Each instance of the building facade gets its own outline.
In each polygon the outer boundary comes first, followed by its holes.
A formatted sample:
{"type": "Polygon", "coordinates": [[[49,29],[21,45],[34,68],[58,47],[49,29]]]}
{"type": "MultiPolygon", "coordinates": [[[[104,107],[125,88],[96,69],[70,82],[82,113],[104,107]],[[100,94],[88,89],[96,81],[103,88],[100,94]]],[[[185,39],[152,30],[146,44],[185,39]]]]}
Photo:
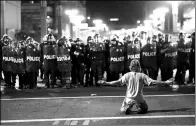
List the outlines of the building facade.
{"type": "Polygon", "coordinates": [[[15,32],[21,30],[21,1],[1,1],[1,36],[2,38],[3,34],[7,34],[14,39],[15,37],[15,32]]]}

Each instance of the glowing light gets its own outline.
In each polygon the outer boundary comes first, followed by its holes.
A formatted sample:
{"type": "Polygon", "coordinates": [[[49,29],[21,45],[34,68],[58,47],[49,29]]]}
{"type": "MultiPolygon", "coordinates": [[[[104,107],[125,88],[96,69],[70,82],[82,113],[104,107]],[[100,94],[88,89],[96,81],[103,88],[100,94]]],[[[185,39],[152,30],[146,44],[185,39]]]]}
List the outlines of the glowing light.
{"type": "Polygon", "coordinates": [[[117,18],[110,18],[110,21],[119,21],[119,19],[117,18]]]}
{"type": "Polygon", "coordinates": [[[152,14],[150,14],[149,18],[154,19],[156,17],[152,14]]]}
{"type": "Polygon", "coordinates": [[[66,10],[65,13],[66,15],[73,16],[78,14],[78,10],[73,9],[71,10],[66,10]]]}
{"type": "Polygon", "coordinates": [[[102,20],[98,19],[94,20],[93,19],[93,23],[96,24],[94,25],[101,24],[104,22],[102,20]]]}
{"type": "Polygon", "coordinates": [[[75,15],[77,16],[71,16],[70,19],[71,23],[75,24],[79,24],[85,19],[84,16],[80,15],[75,15]]]}
{"type": "Polygon", "coordinates": [[[154,10],[153,9],[153,14],[157,17],[161,17],[159,16],[164,15],[169,12],[169,9],[164,7],[160,8],[158,8],[154,10]]]}
{"type": "Polygon", "coordinates": [[[87,19],[90,20],[90,17],[88,15],[87,19]]]}
{"type": "Polygon", "coordinates": [[[137,23],[138,25],[140,22],[140,20],[138,20],[137,23]]]}

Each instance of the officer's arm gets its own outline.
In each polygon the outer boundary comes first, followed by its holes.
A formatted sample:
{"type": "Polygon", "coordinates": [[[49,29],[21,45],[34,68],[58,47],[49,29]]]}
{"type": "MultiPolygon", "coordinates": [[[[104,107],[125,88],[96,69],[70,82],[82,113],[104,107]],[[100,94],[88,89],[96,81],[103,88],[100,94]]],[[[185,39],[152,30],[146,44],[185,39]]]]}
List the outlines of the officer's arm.
{"type": "Polygon", "coordinates": [[[165,48],[167,49],[163,49],[159,52],[161,53],[164,53],[170,48],[165,48]]]}

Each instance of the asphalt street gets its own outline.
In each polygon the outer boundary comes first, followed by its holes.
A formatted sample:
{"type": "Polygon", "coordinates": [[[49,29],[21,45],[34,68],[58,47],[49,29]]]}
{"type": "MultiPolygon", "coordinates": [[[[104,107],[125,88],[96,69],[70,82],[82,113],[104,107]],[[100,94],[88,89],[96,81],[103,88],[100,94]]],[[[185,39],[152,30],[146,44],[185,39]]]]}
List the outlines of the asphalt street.
{"type": "Polygon", "coordinates": [[[12,89],[8,89],[1,85],[2,96],[1,97],[1,123],[5,125],[73,125],[91,125],[93,124],[102,125],[106,124],[111,125],[137,125],[135,124],[144,125],[195,125],[195,86],[185,86],[181,87],[177,90],[173,90],[171,87],[155,86],[144,86],[144,93],[149,109],[147,114],[141,114],[139,115],[135,113],[136,108],[133,108],[133,113],[130,115],[125,115],[120,112],[120,108],[126,91],[126,87],[111,87],[107,86],[95,87],[83,87],[71,89],[63,89],[59,88],[49,89],[43,89],[44,83],[38,83],[38,89],[28,89],[24,90],[12,89]]]}

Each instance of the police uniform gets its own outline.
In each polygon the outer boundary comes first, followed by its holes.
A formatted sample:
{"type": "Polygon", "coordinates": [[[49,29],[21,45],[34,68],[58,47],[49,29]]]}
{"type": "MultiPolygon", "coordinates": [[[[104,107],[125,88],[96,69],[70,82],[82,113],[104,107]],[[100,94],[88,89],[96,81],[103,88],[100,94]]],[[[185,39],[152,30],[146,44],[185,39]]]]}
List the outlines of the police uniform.
{"type": "Polygon", "coordinates": [[[115,39],[114,38],[110,44],[109,51],[108,63],[109,61],[109,68],[107,72],[108,77],[108,81],[111,81],[119,79],[120,75],[121,72],[121,75],[124,69],[124,45],[120,42],[115,39]]]}
{"type": "Polygon", "coordinates": [[[49,35],[45,35],[43,39],[44,44],[43,47],[43,53],[41,57],[41,61],[43,62],[44,76],[44,80],[46,85],[44,86],[47,88],[52,87],[50,88],[54,88],[54,86],[56,83],[56,76],[57,60],[56,54],[57,48],[56,41],[53,35],[51,34],[47,34],[49,35]],[[49,85],[50,80],[51,78],[51,82],[49,85]]]}
{"type": "Polygon", "coordinates": [[[141,43],[138,38],[133,39],[135,40],[129,41],[128,40],[127,49],[127,57],[126,68],[126,72],[129,72],[129,68],[130,62],[134,59],[138,59],[136,60],[140,61],[140,57],[141,53],[140,55],[141,51],[141,43]]]}
{"type": "MultiPolygon", "coordinates": [[[[178,49],[177,58],[177,70],[175,78],[175,81],[179,84],[185,84],[185,78],[186,70],[188,69],[189,65],[189,56],[191,49],[190,43],[185,44],[185,43],[184,39],[180,39],[178,42],[177,51],[178,49]]],[[[180,36],[183,36],[183,34],[180,34],[180,36]]]]}
{"type": "Polygon", "coordinates": [[[189,60],[190,65],[189,70],[189,82],[188,80],[189,83],[193,81],[194,78],[194,84],[195,82],[195,31],[192,35],[191,51],[190,53],[189,60]]]}
{"type": "Polygon", "coordinates": [[[161,60],[163,59],[164,55],[165,54],[160,53],[160,52],[163,47],[163,45],[164,41],[161,34],[158,34],[158,40],[156,45],[157,51],[157,73],[156,73],[158,77],[158,73],[160,69],[161,72],[161,62],[162,64],[161,60]]]}
{"type": "MultiPolygon", "coordinates": [[[[166,39],[161,49],[162,53],[161,55],[163,56],[161,62],[161,75],[162,81],[165,81],[173,77],[173,71],[175,64],[175,58],[177,54],[176,49],[176,47],[171,45],[171,44],[172,43],[167,40],[166,39]],[[163,51],[166,49],[166,50],[164,53],[163,51]]],[[[167,39],[167,34],[166,37],[167,39]]]]}
{"type": "Polygon", "coordinates": [[[25,41],[29,41],[27,45],[26,46],[26,54],[25,59],[26,69],[27,83],[30,89],[37,88],[37,73],[38,75],[37,71],[39,70],[40,64],[40,50],[39,43],[34,40],[32,40],[34,39],[30,37],[25,41]]]}
{"type": "Polygon", "coordinates": [[[64,88],[70,88],[71,78],[71,65],[70,50],[71,45],[69,44],[68,43],[66,38],[64,37],[63,37],[59,39],[57,43],[58,43],[57,54],[57,70],[58,70],[60,74],[61,86],[64,88]]]}
{"type": "Polygon", "coordinates": [[[90,35],[87,39],[87,44],[85,46],[85,63],[86,67],[85,74],[85,85],[83,86],[87,87],[93,84],[90,83],[90,73],[92,62],[92,57],[90,56],[92,56],[90,52],[90,43],[94,41],[93,40],[91,36],[90,35]]]}
{"type": "Polygon", "coordinates": [[[3,80],[2,73],[2,49],[3,43],[1,39],[0,42],[0,79],[3,80]]]}
{"type": "Polygon", "coordinates": [[[12,78],[13,64],[13,49],[15,49],[11,46],[13,42],[12,43],[12,39],[9,36],[5,35],[4,35],[2,39],[3,46],[2,47],[2,68],[4,76],[4,81],[5,79],[6,86],[10,87],[14,87],[15,86],[12,78]]]}
{"type": "MultiPolygon", "coordinates": [[[[148,76],[155,80],[157,79],[157,53],[156,44],[152,43],[147,43],[141,50],[141,63],[142,69],[147,70],[148,76]]],[[[150,37],[149,39],[146,40],[149,41],[150,41],[150,37]]]]}
{"type": "Polygon", "coordinates": [[[84,80],[85,64],[85,50],[84,45],[78,37],[76,41],[74,42],[76,43],[72,43],[71,54],[73,67],[72,68],[72,83],[77,85],[78,86],[84,86],[84,80]]]}
{"type": "Polygon", "coordinates": [[[97,82],[103,78],[103,76],[105,65],[105,44],[101,42],[100,41],[97,35],[96,34],[94,38],[95,42],[90,44],[90,50],[92,63],[91,68],[90,81],[91,85],[95,82],[95,86],[100,86],[97,82]],[[93,81],[93,77],[94,79],[95,81],[93,81]]]}

